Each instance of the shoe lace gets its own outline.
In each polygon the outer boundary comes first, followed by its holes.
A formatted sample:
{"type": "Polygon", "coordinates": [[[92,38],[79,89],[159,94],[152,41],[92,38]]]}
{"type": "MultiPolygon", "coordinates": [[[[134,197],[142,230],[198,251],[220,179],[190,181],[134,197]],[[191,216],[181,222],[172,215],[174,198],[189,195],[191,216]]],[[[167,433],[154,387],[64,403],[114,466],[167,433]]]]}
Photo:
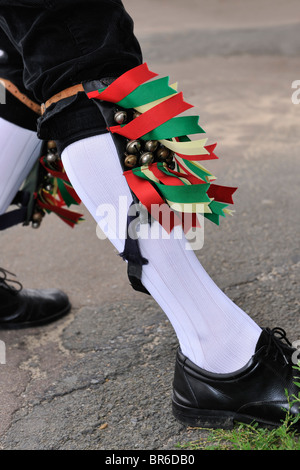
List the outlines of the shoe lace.
{"type": "Polygon", "coordinates": [[[0,268],[0,285],[12,292],[10,293],[16,294],[22,290],[23,288],[22,284],[18,281],[14,279],[10,279],[9,280],[8,275],[16,277],[16,275],[10,272],[3,268],[0,268]],[[12,284],[13,284],[15,285],[11,285],[12,284]]]}
{"type": "Polygon", "coordinates": [[[291,351],[293,350],[291,342],[288,339],[285,330],[279,327],[271,329],[265,328],[269,335],[269,339],[267,347],[266,354],[269,354],[271,349],[275,349],[275,360],[277,360],[279,354],[282,356],[286,364],[289,364],[289,358],[291,355],[291,351]]]}

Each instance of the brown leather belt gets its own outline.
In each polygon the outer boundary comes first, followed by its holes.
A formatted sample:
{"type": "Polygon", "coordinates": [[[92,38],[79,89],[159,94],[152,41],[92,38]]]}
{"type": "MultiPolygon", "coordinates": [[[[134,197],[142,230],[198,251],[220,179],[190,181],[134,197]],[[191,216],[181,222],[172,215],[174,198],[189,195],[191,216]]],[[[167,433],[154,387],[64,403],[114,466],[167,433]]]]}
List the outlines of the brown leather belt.
{"type": "Polygon", "coordinates": [[[73,96],[80,92],[84,92],[84,89],[82,84],[78,84],[68,88],[58,93],[41,105],[41,114],[43,114],[50,105],[68,97],[73,96]]]}
{"type": "Polygon", "coordinates": [[[58,93],[41,105],[34,102],[30,99],[24,94],[19,91],[19,90],[13,83],[6,79],[0,78],[0,82],[2,82],[7,90],[24,104],[38,114],[43,115],[48,107],[52,104],[69,97],[75,95],[80,92],[85,92],[82,84],[75,85],[64,90],[58,93]]]}
{"type": "Polygon", "coordinates": [[[33,111],[38,114],[41,115],[41,106],[30,99],[25,95],[19,91],[19,90],[13,83],[6,79],[0,78],[0,82],[2,82],[7,90],[18,99],[25,105],[33,111]]]}

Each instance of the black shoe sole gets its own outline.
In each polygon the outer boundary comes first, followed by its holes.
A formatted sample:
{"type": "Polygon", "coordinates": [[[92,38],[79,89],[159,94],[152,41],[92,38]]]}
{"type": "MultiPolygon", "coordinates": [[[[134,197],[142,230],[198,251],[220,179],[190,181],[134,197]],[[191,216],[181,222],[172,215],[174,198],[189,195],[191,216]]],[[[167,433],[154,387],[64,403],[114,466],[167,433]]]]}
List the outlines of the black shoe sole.
{"type": "Polygon", "coordinates": [[[280,426],[280,424],[272,422],[261,421],[254,417],[224,410],[205,410],[190,408],[177,404],[173,398],[172,405],[172,411],[175,419],[181,423],[192,427],[196,427],[216,429],[220,428],[223,429],[233,429],[234,425],[237,423],[251,424],[256,423],[263,427],[272,428],[280,426]]]}
{"type": "Polygon", "coordinates": [[[13,330],[29,328],[44,326],[58,320],[63,317],[70,312],[71,308],[71,304],[69,303],[68,303],[65,308],[61,310],[55,314],[33,321],[23,322],[6,322],[0,323],[0,330],[13,330]]]}
{"type": "Polygon", "coordinates": [[[234,428],[234,415],[230,412],[223,412],[212,410],[202,410],[190,408],[185,407],[177,404],[173,401],[172,406],[172,410],[173,414],[177,421],[183,424],[193,427],[197,427],[217,429],[217,428],[230,429],[234,428]]]}

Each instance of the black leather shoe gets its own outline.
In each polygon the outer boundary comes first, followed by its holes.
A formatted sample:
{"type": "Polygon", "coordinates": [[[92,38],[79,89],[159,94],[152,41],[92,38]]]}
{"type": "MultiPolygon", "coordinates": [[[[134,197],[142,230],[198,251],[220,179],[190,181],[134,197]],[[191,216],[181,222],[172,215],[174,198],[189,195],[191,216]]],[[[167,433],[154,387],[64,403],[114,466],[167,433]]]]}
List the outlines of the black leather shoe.
{"type": "Polygon", "coordinates": [[[287,339],[284,330],[278,328],[272,329],[263,329],[257,345],[255,353],[246,366],[234,373],[226,374],[216,374],[205,371],[194,364],[178,350],[175,370],[172,405],[174,417],[181,422],[191,426],[215,428],[232,428],[235,422],[249,423],[256,422],[263,426],[279,426],[285,418],[288,410],[291,416],[296,419],[295,428],[300,432],[299,407],[299,402],[292,404],[292,395],[298,396],[300,389],[293,383],[298,372],[294,369],[293,356],[294,350],[287,339]],[[286,397],[286,389],[290,399],[286,397]]]}
{"type": "Polygon", "coordinates": [[[55,289],[36,290],[30,289],[23,289],[21,284],[17,281],[8,279],[8,275],[15,276],[0,267],[0,329],[13,329],[28,328],[40,326],[47,324],[56,320],[67,314],[71,308],[69,300],[66,294],[59,290],[55,289]]]}

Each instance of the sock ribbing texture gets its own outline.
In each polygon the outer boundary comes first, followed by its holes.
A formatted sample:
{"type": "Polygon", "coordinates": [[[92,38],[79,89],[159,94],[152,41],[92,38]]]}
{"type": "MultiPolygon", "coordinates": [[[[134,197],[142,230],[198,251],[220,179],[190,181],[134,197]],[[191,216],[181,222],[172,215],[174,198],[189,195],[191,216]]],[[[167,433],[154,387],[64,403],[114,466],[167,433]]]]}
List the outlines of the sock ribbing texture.
{"type": "Polygon", "coordinates": [[[29,174],[39,155],[41,146],[41,142],[38,138],[35,132],[25,129],[7,121],[0,117],[0,140],[2,144],[0,156],[0,215],[6,211],[19,189],[21,185],[29,174]]]}
{"type": "MultiPolygon", "coordinates": [[[[229,373],[243,367],[253,355],[261,330],[255,322],[223,293],[205,271],[194,252],[186,249],[186,240],[177,227],[170,237],[156,239],[151,236],[151,230],[156,230],[155,222],[149,230],[149,237],[140,239],[141,253],[150,263],[143,267],[143,275],[142,282],[166,314],[176,333],[182,352],[199,367],[214,373],[229,373]]],[[[70,145],[62,153],[63,164],[70,180],[81,199],[98,224],[119,252],[123,251],[126,222],[126,212],[132,200],[131,194],[122,172],[117,153],[110,134],[105,134],[81,140],[70,145]],[[120,197],[123,202],[120,210],[120,197]]]]}

